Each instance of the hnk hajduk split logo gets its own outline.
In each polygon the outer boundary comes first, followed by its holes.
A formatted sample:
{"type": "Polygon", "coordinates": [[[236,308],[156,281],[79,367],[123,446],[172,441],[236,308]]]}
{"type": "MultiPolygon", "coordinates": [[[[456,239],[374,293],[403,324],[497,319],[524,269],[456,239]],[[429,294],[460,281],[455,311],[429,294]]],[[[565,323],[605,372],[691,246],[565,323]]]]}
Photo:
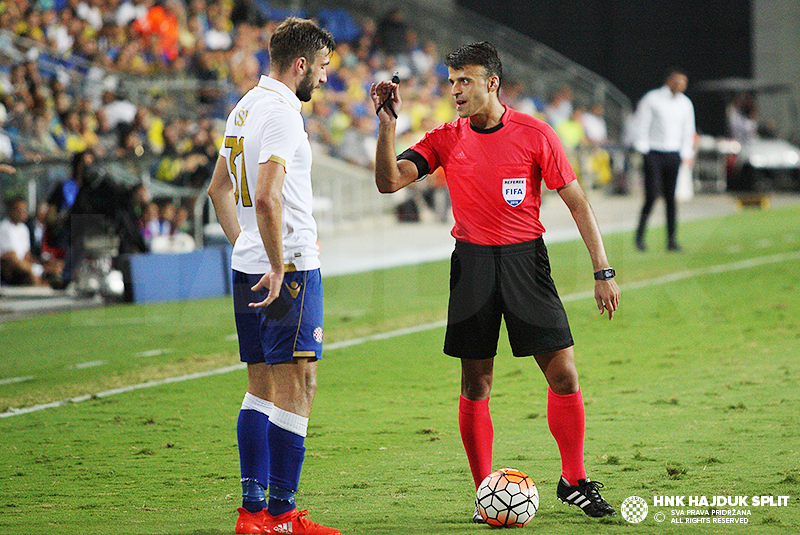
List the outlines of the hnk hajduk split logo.
{"type": "Polygon", "coordinates": [[[648,506],[646,500],[638,496],[632,496],[627,498],[622,502],[621,509],[621,513],[624,519],[630,523],[639,523],[645,520],[648,514],[648,506]]]}
{"type": "MultiPolygon", "coordinates": [[[[776,496],[772,495],[750,496],[664,496],[654,496],[652,506],[657,508],[666,507],[671,508],[668,513],[661,511],[656,511],[651,518],[657,523],[666,522],[667,514],[671,515],[670,522],[676,524],[714,524],[727,523],[748,524],[751,513],[751,508],[780,507],[789,507],[790,496],[776,496]]],[[[648,504],[646,500],[638,496],[630,496],[621,503],[621,515],[629,523],[641,523],[648,517],[648,504]]]]}

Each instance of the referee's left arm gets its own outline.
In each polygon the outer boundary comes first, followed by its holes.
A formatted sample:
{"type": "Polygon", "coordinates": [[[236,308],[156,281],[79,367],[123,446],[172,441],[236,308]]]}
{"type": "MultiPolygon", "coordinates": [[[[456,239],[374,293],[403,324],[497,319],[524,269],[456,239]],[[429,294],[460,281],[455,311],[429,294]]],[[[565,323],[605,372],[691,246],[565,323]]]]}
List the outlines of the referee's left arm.
{"type": "MultiPolygon", "coordinates": [[[[611,267],[608,261],[600,229],[593,211],[580,185],[576,179],[568,184],[558,189],[558,193],[569,209],[589,252],[595,272],[611,267]]],[[[607,310],[610,320],[619,306],[620,290],[615,280],[613,278],[606,280],[595,280],[595,298],[601,314],[607,310]]]]}

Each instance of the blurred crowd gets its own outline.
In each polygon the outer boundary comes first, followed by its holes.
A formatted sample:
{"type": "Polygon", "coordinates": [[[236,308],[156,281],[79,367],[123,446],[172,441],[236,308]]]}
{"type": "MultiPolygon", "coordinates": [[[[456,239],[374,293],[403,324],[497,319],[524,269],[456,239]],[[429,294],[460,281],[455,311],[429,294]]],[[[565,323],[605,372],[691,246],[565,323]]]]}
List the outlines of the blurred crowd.
{"type": "MultiPolygon", "coordinates": [[[[421,38],[400,9],[390,9],[379,18],[332,8],[313,13],[293,13],[271,7],[265,0],[0,0],[0,29],[11,33],[18,52],[14,61],[0,67],[0,162],[65,161],[85,152],[106,159],[149,157],[151,179],[201,190],[212,174],[228,108],[269,70],[268,43],[273,30],[288,13],[314,17],[333,33],[338,45],[330,64],[327,84],[304,107],[305,126],[315,150],[367,168],[374,164],[377,120],[367,94],[373,81],[390,79],[395,71],[400,75],[404,105],[398,121],[398,153],[417,141],[426,131],[456,118],[442,53],[432,40],[421,38]],[[191,110],[158,87],[158,79],[200,81],[191,110]],[[126,80],[154,80],[146,100],[126,92],[126,80]],[[79,72],[84,83],[74,83],[79,72]]],[[[602,106],[575,102],[570,85],[555,87],[550,95],[533,95],[522,80],[505,79],[501,89],[501,101],[514,108],[549,121],[561,138],[580,177],[591,175],[592,185],[606,183],[611,177],[608,155],[602,148],[608,141],[602,106]]],[[[185,219],[186,207],[159,200],[160,206],[137,202],[134,208],[138,239],[127,242],[149,251],[157,221],[171,219],[163,213],[180,212],[185,219]]],[[[418,186],[413,203],[426,203],[445,220],[449,206],[442,198],[444,179],[440,174],[418,186]]],[[[184,219],[171,225],[185,227],[184,219]]]]}
{"type": "MultiPolygon", "coordinates": [[[[24,58],[0,70],[0,125],[11,142],[0,157],[18,162],[43,157],[63,157],[91,148],[99,157],[151,154],[162,156],[153,174],[160,180],[182,185],[201,186],[210,174],[227,106],[254,85],[260,74],[269,71],[267,45],[270,35],[286,12],[273,9],[263,0],[0,0],[0,26],[33,43],[24,58]],[[210,84],[202,89],[201,102],[213,101],[188,118],[164,96],[132,103],[120,89],[119,79],[128,75],[196,79],[210,84]],[[44,54],[51,58],[80,58],[102,73],[101,89],[70,86],[68,71],[43,74],[38,61],[44,54]]],[[[369,166],[374,156],[370,142],[377,126],[367,98],[370,83],[400,73],[406,105],[399,126],[399,143],[407,146],[432,127],[455,118],[441,52],[433,41],[421,39],[399,9],[391,9],[378,20],[338,9],[326,9],[315,15],[337,38],[338,47],[332,59],[328,83],[306,107],[307,129],[317,149],[360,165],[369,166]]],[[[573,106],[570,87],[555,88],[552,97],[531,95],[520,81],[506,80],[502,100],[519,110],[546,118],[554,127],[567,122],[570,146],[604,142],[605,130],[587,125],[602,122],[602,112],[593,107],[573,106]]]]}
{"type": "Polygon", "coordinates": [[[0,223],[0,283],[15,285],[48,285],[61,289],[74,280],[86,256],[94,256],[98,247],[112,255],[152,252],[184,252],[194,248],[189,221],[189,210],[184,206],[177,206],[168,199],[153,200],[143,184],[127,186],[115,180],[96,165],[96,156],[88,150],[74,154],[70,160],[71,175],[56,183],[47,197],[33,209],[29,209],[25,195],[12,195],[5,199],[6,216],[0,223]],[[92,238],[102,238],[99,244],[92,238]]]}

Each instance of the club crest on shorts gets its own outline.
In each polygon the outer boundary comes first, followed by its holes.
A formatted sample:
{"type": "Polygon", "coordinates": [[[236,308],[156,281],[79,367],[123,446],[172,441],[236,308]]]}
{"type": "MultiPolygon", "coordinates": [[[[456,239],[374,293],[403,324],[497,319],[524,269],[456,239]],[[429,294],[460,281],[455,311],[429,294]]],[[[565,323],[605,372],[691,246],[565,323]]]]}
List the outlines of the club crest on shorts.
{"type": "Polygon", "coordinates": [[[514,178],[510,179],[503,179],[502,187],[504,200],[512,207],[516,207],[524,200],[526,192],[526,179],[522,178],[514,178]]]}
{"type": "Polygon", "coordinates": [[[314,340],[318,343],[322,343],[323,337],[323,330],[321,326],[319,326],[315,328],[313,332],[313,336],[314,340]]]}

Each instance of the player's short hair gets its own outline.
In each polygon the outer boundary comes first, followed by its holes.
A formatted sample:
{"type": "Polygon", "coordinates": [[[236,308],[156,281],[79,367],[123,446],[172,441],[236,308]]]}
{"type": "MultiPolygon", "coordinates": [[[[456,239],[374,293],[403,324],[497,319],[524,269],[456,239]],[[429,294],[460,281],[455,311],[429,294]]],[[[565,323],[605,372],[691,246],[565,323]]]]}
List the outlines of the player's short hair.
{"type": "Polygon", "coordinates": [[[502,65],[497,50],[491,43],[485,41],[483,42],[475,43],[464,45],[447,55],[445,59],[445,66],[458,70],[470,65],[484,66],[486,72],[487,78],[493,76],[499,76],[501,83],[503,78],[502,65]]]}
{"type": "Polygon", "coordinates": [[[270,61],[274,69],[280,73],[285,72],[297,58],[304,57],[312,64],[318,52],[326,48],[332,53],[335,49],[335,41],[330,32],[317,26],[313,21],[296,17],[287,17],[276,29],[270,39],[269,46],[270,61]]]}

